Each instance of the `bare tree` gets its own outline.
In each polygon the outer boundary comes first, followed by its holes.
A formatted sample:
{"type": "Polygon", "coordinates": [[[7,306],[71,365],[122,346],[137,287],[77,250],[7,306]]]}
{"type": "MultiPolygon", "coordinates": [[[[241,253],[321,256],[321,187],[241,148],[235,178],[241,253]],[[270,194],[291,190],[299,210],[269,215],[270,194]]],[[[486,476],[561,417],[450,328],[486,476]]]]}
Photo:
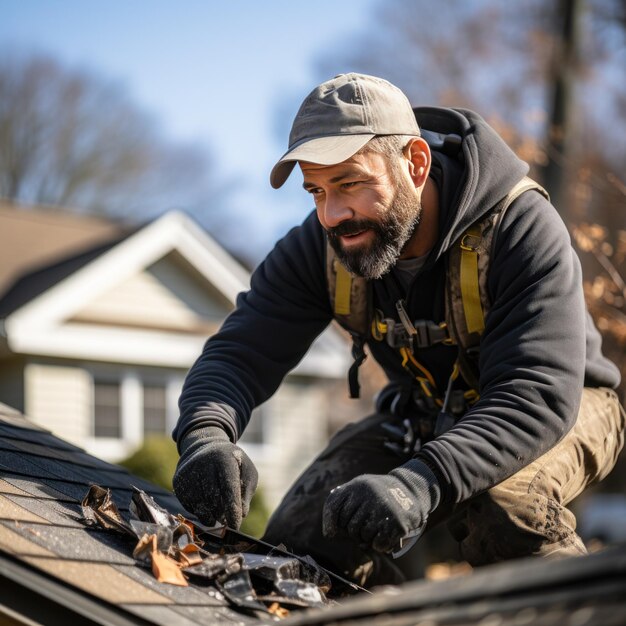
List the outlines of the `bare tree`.
{"type": "Polygon", "coordinates": [[[133,104],[120,86],[85,71],[69,69],[51,58],[40,55],[23,56],[4,51],[0,56],[0,196],[25,203],[42,203],[89,211],[144,219],[173,207],[195,212],[200,218],[216,192],[207,151],[198,146],[174,144],[161,136],[157,125],[150,115],[133,104]]]}
{"type": "Polygon", "coordinates": [[[530,115],[521,116],[515,112],[536,111],[538,103],[538,77],[543,73],[549,47],[544,37],[530,31],[530,26],[543,18],[544,9],[541,0],[525,0],[525,11],[519,11],[520,3],[503,3],[492,0],[445,0],[435,3],[424,0],[392,0],[380,3],[374,17],[376,26],[354,41],[343,59],[335,55],[321,60],[320,65],[325,74],[341,69],[367,72],[383,76],[401,87],[415,104],[434,104],[475,108],[487,116],[496,115],[506,121],[524,125],[538,121],[530,115]],[[524,89],[516,88],[523,83],[524,89]]]}
{"type": "MultiPolygon", "coordinates": [[[[335,53],[320,60],[319,66],[324,78],[340,71],[361,71],[383,76],[400,86],[415,104],[432,104],[473,108],[494,123],[514,146],[523,148],[523,157],[538,167],[548,161],[548,151],[560,149],[551,142],[551,104],[555,97],[554,88],[563,68],[563,35],[567,30],[564,19],[573,0],[528,0],[506,3],[495,0],[445,0],[435,3],[424,0],[388,0],[379,4],[374,17],[374,26],[353,41],[343,55],[335,53]]],[[[623,0],[574,0],[579,7],[578,31],[575,50],[569,51],[568,80],[571,87],[567,90],[570,140],[573,159],[578,145],[589,146],[587,131],[591,126],[597,131],[595,142],[617,158],[624,153],[623,142],[616,142],[614,138],[623,136],[626,129],[626,114],[623,105],[626,98],[625,13],[623,0]]],[[[577,169],[563,161],[571,156],[558,154],[563,167],[577,169]]]]}

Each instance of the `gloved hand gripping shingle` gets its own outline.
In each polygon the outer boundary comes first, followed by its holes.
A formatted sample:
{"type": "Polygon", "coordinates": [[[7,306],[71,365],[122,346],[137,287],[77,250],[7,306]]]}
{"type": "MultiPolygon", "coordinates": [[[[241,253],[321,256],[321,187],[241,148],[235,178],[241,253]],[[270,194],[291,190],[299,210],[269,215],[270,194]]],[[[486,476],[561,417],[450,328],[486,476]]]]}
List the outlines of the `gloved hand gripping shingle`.
{"type": "Polygon", "coordinates": [[[221,523],[235,529],[239,528],[243,518],[248,514],[251,499],[257,487],[258,473],[252,462],[242,449],[231,442],[225,431],[218,427],[205,427],[188,432],[180,444],[181,454],[173,480],[174,492],[184,507],[198,516],[203,523],[210,525],[221,523]]]}

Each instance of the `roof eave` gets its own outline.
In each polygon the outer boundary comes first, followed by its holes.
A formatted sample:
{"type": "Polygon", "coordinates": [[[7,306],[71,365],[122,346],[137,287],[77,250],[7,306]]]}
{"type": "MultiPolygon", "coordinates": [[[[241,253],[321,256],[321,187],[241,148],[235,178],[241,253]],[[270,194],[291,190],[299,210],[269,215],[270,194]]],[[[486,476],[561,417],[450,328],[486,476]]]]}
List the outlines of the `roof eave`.
{"type": "Polygon", "coordinates": [[[115,626],[146,626],[153,623],[131,614],[117,607],[98,600],[47,575],[10,555],[0,552],[0,606],[16,623],[33,624],[46,624],[50,626],[64,626],[68,624],[75,626],[84,626],[98,624],[105,624],[115,626]]]}

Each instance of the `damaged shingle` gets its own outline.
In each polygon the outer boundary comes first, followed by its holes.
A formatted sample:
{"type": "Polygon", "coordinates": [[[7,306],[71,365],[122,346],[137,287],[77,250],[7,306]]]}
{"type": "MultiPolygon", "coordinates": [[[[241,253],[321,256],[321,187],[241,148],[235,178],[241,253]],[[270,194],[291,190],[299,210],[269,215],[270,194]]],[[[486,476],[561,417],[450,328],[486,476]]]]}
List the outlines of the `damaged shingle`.
{"type": "MultiPolygon", "coordinates": [[[[172,493],[129,474],[126,469],[95,459],[77,447],[59,440],[48,432],[16,415],[6,417],[0,406],[0,560],[8,555],[23,567],[25,582],[36,571],[45,577],[29,587],[34,600],[25,604],[26,617],[30,605],[37,606],[38,588],[59,583],[75,594],[79,605],[89,598],[96,602],[94,610],[104,602],[126,616],[124,623],[149,623],[170,625],[271,623],[302,606],[314,606],[319,596],[309,593],[313,580],[328,581],[327,575],[315,572],[316,566],[282,553],[266,555],[271,548],[253,539],[229,531],[222,537],[179,523],[189,517],[172,493]],[[132,557],[139,536],[157,534],[157,547],[163,550],[170,544],[177,546],[180,562],[189,572],[185,587],[159,582],[146,564],[132,557]],[[122,532],[106,530],[100,524],[86,527],[81,502],[93,484],[100,484],[118,505],[122,532]],[[146,504],[154,516],[142,521],[133,519],[146,504]],[[200,548],[196,531],[204,543],[200,548]],[[166,533],[158,529],[170,526],[166,533]]],[[[75,610],[76,603],[50,589],[46,594],[57,603],[59,610],[75,610]]],[[[154,546],[149,543],[147,555],[152,555],[154,546]]],[[[12,580],[22,585],[19,577],[12,580]]]]}
{"type": "Polygon", "coordinates": [[[199,536],[207,530],[180,516],[176,517],[158,505],[150,495],[135,487],[129,507],[131,518],[125,519],[114,501],[110,490],[92,484],[81,503],[86,524],[113,531],[126,537],[134,537],[137,541],[132,553],[139,566],[150,566],[158,582],[179,586],[188,586],[188,579],[217,591],[235,608],[258,613],[271,612],[276,616],[286,616],[292,608],[321,607],[329,603],[324,593],[331,587],[330,577],[312,561],[293,556],[282,556],[271,554],[237,553],[235,546],[228,544],[217,531],[206,543],[199,536]]]}
{"type": "MultiPolygon", "coordinates": [[[[326,591],[332,587],[332,593],[353,593],[356,588],[321,569],[313,562],[229,529],[208,529],[193,520],[172,493],[130,474],[127,470],[95,458],[14,413],[8,415],[0,405],[0,580],[7,571],[5,582],[16,587],[26,600],[19,608],[26,621],[41,620],[35,609],[48,602],[48,610],[85,615],[85,605],[96,615],[102,610],[106,616],[101,623],[119,623],[107,620],[113,615],[120,616],[120,623],[169,625],[272,623],[301,608],[326,605],[326,591]],[[101,485],[101,493],[117,505],[117,521],[102,524],[101,514],[84,516],[83,498],[96,485],[101,485]],[[150,568],[160,576],[186,586],[158,582],[150,568]],[[143,548],[133,557],[134,550],[145,536],[143,548]]],[[[49,623],[73,623],[72,619],[59,621],[49,623]]]]}

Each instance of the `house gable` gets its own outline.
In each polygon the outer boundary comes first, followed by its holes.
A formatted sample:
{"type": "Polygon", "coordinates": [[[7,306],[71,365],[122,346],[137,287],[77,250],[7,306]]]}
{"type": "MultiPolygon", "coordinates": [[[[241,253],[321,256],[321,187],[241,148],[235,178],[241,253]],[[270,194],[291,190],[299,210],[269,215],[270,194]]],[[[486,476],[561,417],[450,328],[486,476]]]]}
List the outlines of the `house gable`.
{"type": "MultiPolygon", "coordinates": [[[[15,353],[127,363],[181,367],[188,367],[198,354],[207,336],[216,330],[220,321],[234,305],[236,294],[248,287],[248,272],[187,216],[172,211],[93,258],[39,293],[26,279],[19,288],[39,294],[9,314],[4,323],[8,347],[15,353]]],[[[44,270],[33,275],[33,280],[46,282],[44,270]]]]}
{"type": "MultiPolygon", "coordinates": [[[[0,321],[1,349],[8,353],[115,363],[181,368],[187,369],[195,360],[208,336],[215,332],[225,313],[234,307],[237,295],[249,287],[249,272],[192,220],[181,212],[170,212],[117,242],[105,245],[26,276],[0,302],[0,311],[5,317],[0,321]]],[[[314,344],[293,373],[324,378],[344,377],[347,365],[345,343],[336,331],[329,329],[314,344]]]]}
{"type": "Polygon", "coordinates": [[[175,332],[212,334],[233,307],[232,303],[210,283],[183,257],[176,251],[172,251],[145,269],[123,280],[106,291],[96,296],[69,319],[69,323],[90,323],[114,326],[157,329],[175,332]]]}

